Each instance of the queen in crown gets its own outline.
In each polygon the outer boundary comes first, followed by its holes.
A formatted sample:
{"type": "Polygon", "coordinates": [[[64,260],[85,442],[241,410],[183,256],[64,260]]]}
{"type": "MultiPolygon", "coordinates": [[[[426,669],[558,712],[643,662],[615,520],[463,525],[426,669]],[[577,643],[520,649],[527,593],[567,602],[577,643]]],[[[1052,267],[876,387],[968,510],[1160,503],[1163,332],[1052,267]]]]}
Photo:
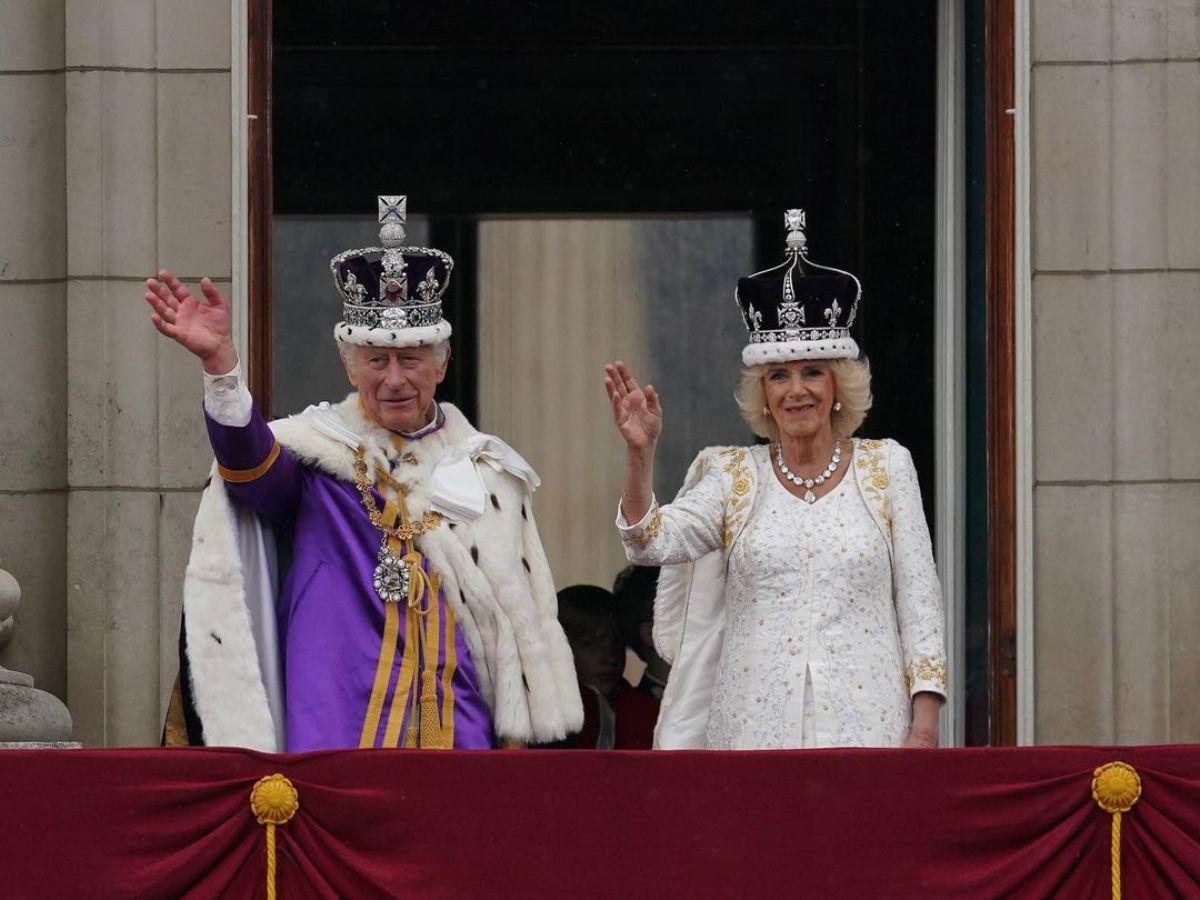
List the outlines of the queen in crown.
{"type": "Polygon", "coordinates": [[[621,361],[607,366],[605,382],[616,427],[627,445],[626,464],[617,525],[630,562],[664,566],[655,606],[654,638],[659,654],[673,663],[654,740],[657,748],[769,749],[821,747],[933,747],[938,745],[938,715],[947,687],[941,594],[915,470],[909,452],[895,441],[854,438],[871,405],[870,370],[850,332],[862,292],[857,278],[847,272],[817,265],[808,258],[803,211],[786,212],[787,250],[783,264],[740,279],[735,294],[749,333],[737,402],[751,430],[771,443],[750,447],[713,447],[698,454],[675,501],[661,507],[652,494],[654,451],[663,423],[662,401],[651,385],[642,386],[621,361]]]}

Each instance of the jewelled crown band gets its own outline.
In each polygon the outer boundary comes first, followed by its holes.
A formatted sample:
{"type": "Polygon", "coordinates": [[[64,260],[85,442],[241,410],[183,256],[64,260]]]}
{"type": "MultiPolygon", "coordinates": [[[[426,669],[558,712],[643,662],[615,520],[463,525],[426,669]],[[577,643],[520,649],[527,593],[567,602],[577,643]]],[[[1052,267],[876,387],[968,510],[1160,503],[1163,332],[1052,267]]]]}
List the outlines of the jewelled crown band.
{"type": "Polygon", "coordinates": [[[842,270],[813,263],[807,256],[806,216],[803,210],[792,209],[785,212],[784,223],[787,231],[785,261],[779,265],[740,279],[734,295],[749,333],[742,357],[745,365],[808,359],[858,358],[859,348],[850,333],[861,295],[861,284],[855,276],[842,270]]]}
{"type": "Polygon", "coordinates": [[[407,215],[407,198],[402,195],[379,195],[378,200],[380,246],[348,250],[332,258],[330,264],[335,287],[343,300],[343,320],[335,327],[335,338],[342,343],[387,347],[409,347],[435,344],[448,338],[453,330],[442,314],[442,297],[448,287],[454,261],[449,255],[438,249],[403,245],[407,215]]]}

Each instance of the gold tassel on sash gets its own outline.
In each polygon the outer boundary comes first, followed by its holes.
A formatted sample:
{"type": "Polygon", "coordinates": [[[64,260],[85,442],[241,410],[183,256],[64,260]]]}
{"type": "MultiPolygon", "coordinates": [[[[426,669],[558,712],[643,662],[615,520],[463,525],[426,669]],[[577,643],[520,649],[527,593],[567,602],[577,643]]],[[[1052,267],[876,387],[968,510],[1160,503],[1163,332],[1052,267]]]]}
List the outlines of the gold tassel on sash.
{"type": "Polygon", "coordinates": [[[1121,833],[1122,815],[1130,810],[1140,799],[1142,789],[1140,777],[1134,767],[1122,762],[1112,762],[1096,768],[1092,784],[1092,797],[1103,811],[1112,814],[1110,848],[1111,897],[1115,900],[1120,900],[1122,895],[1121,874],[1121,833]]]}
{"type": "Polygon", "coordinates": [[[277,863],[276,856],[276,826],[285,824],[293,818],[299,808],[298,792],[290,780],[281,774],[277,773],[258,779],[251,791],[251,810],[258,823],[264,825],[266,830],[266,900],[276,900],[277,863]]]}

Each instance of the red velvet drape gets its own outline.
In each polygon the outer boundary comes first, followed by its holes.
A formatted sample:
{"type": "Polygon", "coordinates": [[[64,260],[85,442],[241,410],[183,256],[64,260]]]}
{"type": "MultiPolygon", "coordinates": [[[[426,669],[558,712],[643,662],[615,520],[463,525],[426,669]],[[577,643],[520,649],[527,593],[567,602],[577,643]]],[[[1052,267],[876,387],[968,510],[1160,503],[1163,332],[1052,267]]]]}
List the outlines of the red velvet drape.
{"type": "Polygon", "coordinates": [[[1142,800],[1125,816],[1123,830],[1124,893],[1127,898],[1200,897],[1200,747],[1057,748],[920,751],[812,751],[765,753],[469,752],[357,751],[278,756],[235,750],[9,751],[0,754],[0,805],[5,826],[0,845],[0,895],[9,898],[104,897],[262,897],[265,868],[264,832],[249,812],[250,789],[262,775],[281,772],[299,789],[300,812],[278,831],[279,897],[923,897],[1108,897],[1110,817],[1098,809],[1089,794],[1094,767],[1118,759],[1137,767],[1143,782],[1142,800]]]}

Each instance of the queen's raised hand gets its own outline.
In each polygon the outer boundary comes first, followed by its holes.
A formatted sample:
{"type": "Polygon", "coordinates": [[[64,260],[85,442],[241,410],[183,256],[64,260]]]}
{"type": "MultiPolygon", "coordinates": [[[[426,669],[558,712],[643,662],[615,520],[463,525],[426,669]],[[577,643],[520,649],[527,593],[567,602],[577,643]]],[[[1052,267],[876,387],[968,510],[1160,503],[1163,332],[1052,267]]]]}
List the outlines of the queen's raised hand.
{"type": "Polygon", "coordinates": [[[618,361],[605,366],[605,385],[610,401],[615,425],[631,453],[646,454],[652,451],[662,430],[662,409],[659,397],[653,386],[640,387],[625,362],[618,361]]]}

